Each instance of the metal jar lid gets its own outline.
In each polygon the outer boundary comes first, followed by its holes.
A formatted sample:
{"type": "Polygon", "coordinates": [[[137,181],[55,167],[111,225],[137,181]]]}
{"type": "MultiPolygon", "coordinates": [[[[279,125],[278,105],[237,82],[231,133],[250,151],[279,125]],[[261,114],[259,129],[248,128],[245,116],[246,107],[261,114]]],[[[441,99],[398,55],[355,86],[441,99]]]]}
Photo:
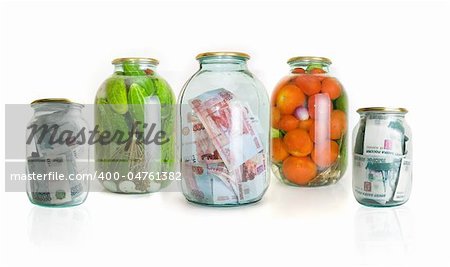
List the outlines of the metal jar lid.
{"type": "Polygon", "coordinates": [[[128,58],[117,58],[112,61],[112,63],[113,65],[125,63],[125,62],[132,63],[150,64],[154,65],[158,65],[159,63],[159,61],[157,59],[151,58],[131,57],[126,57],[128,58]]]}
{"type": "Polygon", "coordinates": [[[39,99],[32,101],[30,105],[32,106],[34,105],[46,103],[64,104],[73,105],[77,105],[83,107],[84,105],[74,102],[66,98],[42,98],[44,99],[39,99]]]}
{"type": "Polygon", "coordinates": [[[400,114],[405,114],[409,111],[405,108],[400,108],[382,107],[367,107],[363,108],[360,108],[356,111],[361,114],[362,113],[370,112],[387,113],[395,114],[402,113],[400,114]]]}
{"type": "Polygon", "coordinates": [[[197,60],[202,58],[209,57],[218,57],[222,56],[224,57],[228,56],[233,57],[240,57],[248,60],[250,57],[248,54],[240,52],[226,52],[223,51],[219,52],[206,52],[198,54],[196,57],[197,60]]]}
{"type": "Polygon", "coordinates": [[[290,64],[296,62],[302,62],[319,63],[332,64],[331,60],[327,58],[323,57],[307,56],[296,56],[298,57],[293,57],[289,59],[288,59],[287,63],[290,64]]]}
{"type": "Polygon", "coordinates": [[[31,102],[31,105],[35,104],[44,103],[59,103],[66,104],[70,104],[74,103],[70,100],[65,98],[45,98],[41,99],[38,99],[31,102]]]}

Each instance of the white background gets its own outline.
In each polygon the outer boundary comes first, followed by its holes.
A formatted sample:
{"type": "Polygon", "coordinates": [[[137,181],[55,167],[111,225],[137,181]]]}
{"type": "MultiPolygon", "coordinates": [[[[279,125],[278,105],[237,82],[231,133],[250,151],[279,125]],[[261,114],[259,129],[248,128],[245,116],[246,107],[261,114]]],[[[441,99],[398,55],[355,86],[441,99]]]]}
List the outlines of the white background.
{"type": "MultiPolygon", "coordinates": [[[[351,171],[336,185],[315,189],[287,187],[274,178],[268,191],[260,203],[245,207],[224,209],[201,207],[187,203],[181,193],[164,193],[141,196],[118,195],[109,193],[91,193],[84,204],[76,208],[56,209],[40,208],[29,203],[25,193],[6,193],[1,181],[1,235],[0,266],[121,266],[258,266],[444,266],[449,264],[448,253],[450,236],[449,197],[450,176],[448,166],[450,148],[448,136],[449,125],[447,100],[450,83],[448,79],[450,3],[427,1],[420,2],[394,1],[366,2],[258,2],[254,1],[198,2],[32,2],[11,1],[0,4],[0,87],[3,115],[5,103],[28,103],[37,98],[64,97],[83,103],[92,103],[99,84],[113,71],[110,61],[116,57],[139,56],[155,57],[160,60],[159,73],[168,80],[177,95],[184,83],[198,68],[195,55],[203,51],[232,50],[247,52],[252,56],[248,66],[262,81],[270,92],[279,79],[288,72],[287,58],[299,55],[325,56],[332,59],[334,72],[345,86],[350,98],[350,127],[357,123],[356,108],[366,106],[401,106],[411,110],[407,117],[414,134],[414,179],[412,196],[409,202],[398,208],[365,208],[355,202],[351,191],[351,171]]],[[[0,157],[4,160],[4,141],[0,157]]],[[[0,119],[4,126],[4,114],[0,119]]]]}

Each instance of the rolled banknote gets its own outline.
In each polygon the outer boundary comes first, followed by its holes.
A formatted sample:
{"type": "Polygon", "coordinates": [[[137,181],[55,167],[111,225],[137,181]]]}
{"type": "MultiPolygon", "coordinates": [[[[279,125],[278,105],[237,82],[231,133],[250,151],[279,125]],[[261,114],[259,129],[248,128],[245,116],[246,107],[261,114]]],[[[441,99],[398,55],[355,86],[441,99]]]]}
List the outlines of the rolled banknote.
{"type": "Polygon", "coordinates": [[[374,114],[369,114],[365,121],[364,142],[364,146],[363,155],[379,155],[381,156],[386,155],[402,156],[405,152],[405,142],[408,140],[405,137],[405,130],[401,119],[388,114],[384,114],[372,113],[374,114]]]}
{"type": "Polygon", "coordinates": [[[223,182],[230,184],[237,197],[239,202],[246,202],[259,196],[265,190],[267,181],[266,176],[267,167],[265,163],[265,158],[263,153],[259,153],[254,157],[252,159],[248,160],[237,169],[229,171],[224,164],[216,164],[213,166],[208,165],[208,171],[220,177],[223,182]]]}
{"type": "Polygon", "coordinates": [[[258,118],[254,116],[248,105],[239,101],[232,93],[224,89],[215,89],[190,100],[190,107],[186,106],[182,107],[182,116],[187,116],[183,119],[182,132],[182,161],[183,185],[188,193],[188,198],[204,203],[221,205],[245,203],[259,197],[264,192],[268,182],[266,176],[267,166],[261,141],[257,132],[261,131],[258,118]]]}
{"type": "Polygon", "coordinates": [[[260,196],[264,191],[268,182],[266,176],[267,167],[265,163],[264,155],[261,153],[244,163],[241,167],[230,172],[223,163],[214,163],[210,164],[202,163],[193,164],[188,162],[184,163],[182,168],[183,172],[183,185],[190,198],[200,202],[212,204],[234,204],[245,203],[260,196]]]}
{"type": "Polygon", "coordinates": [[[215,148],[228,169],[233,170],[237,168],[257,154],[263,151],[263,145],[256,131],[252,126],[250,110],[242,105],[231,92],[222,88],[207,92],[189,101],[192,108],[204,127],[215,148]]]}
{"type": "Polygon", "coordinates": [[[222,179],[213,174],[208,172],[206,164],[202,163],[195,164],[189,163],[183,163],[182,171],[183,179],[182,183],[184,194],[185,192],[187,198],[192,201],[208,204],[217,204],[215,205],[239,203],[238,202],[237,196],[229,184],[223,182],[222,179]]]}
{"type": "MultiPolygon", "coordinates": [[[[355,194],[362,199],[369,199],[384,205],[394,199],[397,191],[399,195],[402,189],[396,190],[401,177],[409,174],[408,170],[404,165],[408,165],[408,160],[403,157],[382,157],[376,156],[354,155],[353,173],[354,177],[353,186],[355,194]]],[[[404,177],[402,182],[409,181],[404,177]]],[[[403,189],[404,185],[401,186],[403,189]]]]}
{"type": "Polygon", "coordinates": [[[194,164],[199,162],[210,163],[214,163],[223,162],[217,150],[208,135],[205,128],[194,113],[188,111],[186,115],[188,122],[183,125],[182,160],[186,162],[189,162],[194,164]]]}
{"type": "Polygon", "coordinates": [[[77,173],[75,160],[73,154],[69,151],[67,153],[43,157],[35,154],[27,158],[28,170],[29,174],[41,175],[41,178],[32,180],[30,182],[30,189],[31,195],[36,203],[47,204],[63,204],[69,202],[74,198],[80,195],[87,188],[83,188],[83,183],[79,180],[69,178],[70,174],[74,175],[77,173]],[[52,176],[49,174],[55,174],[52,176]]]}

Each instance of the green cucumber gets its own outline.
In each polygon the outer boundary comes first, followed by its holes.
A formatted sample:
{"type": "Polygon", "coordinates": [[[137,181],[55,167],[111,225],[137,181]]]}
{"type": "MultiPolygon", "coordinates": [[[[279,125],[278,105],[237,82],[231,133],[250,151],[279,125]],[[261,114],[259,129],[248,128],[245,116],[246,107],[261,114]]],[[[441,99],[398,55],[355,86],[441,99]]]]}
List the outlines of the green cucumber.
{"type": "Polygon", "coordinates": [[[125,117],[113,111],[112,105],[108,104],[107,100],[103,98],[99,98],[96,102],[95,109],[96,107],[96,120],[98,123],[100,133],[106,131],[110,132],[111,139],[117,131],[121,131],[123,134],[122,140],[116,140],[120,137],[115,137],[116,139],[109,145],[96,144],[96,154],[100,159],[109,160],[113,152],[117,147],[117,142],[127,140],[129,137],[129,129],[125,120],[125,117]]]}
{"type": "Polygon", "coordinates": [[[348,159],[347,152],[347,134],[345,134],[342,138],[341,142],[340,143],[340,157],[339,161],[340,173],[341,178],[343,176],[347,168],[348,159]]]}
{"type": "Polygon", "coordinates": [[[156,90],[151,78],[147,76],[142,76],[138,77],[133,77],[133,82],[139,84],[144,90],[144,96],[147,97],[152,96],[155,94],[156,90]]]}
{"type": "Polygon", "coordinates": [[[130,87],[128,95],[128,98],[130,106],[129,105],[130,112],[133,117],[135,121],[139,122],[139,126],[138,129],[139,131],[143,131],[144,116],[144,108],[145,98],[144,100],[145,94],[145,89],[138,84],[137,83],[133,83],[130,87]]]}
{"type": "Polygon", "coordinates": [[[343,89],[341,92],[341,96],[335,100],[333,101],[334,106],[334,110],[335,109],[341,110],[347,113],[348,107],[348,100],[347,95],[343,89]]]}
{"type": "Polygon", "coordinates": [[[125,76],[135,76],[146,75],[145,71],[140,69],[140,66],[141,65],[130,62],[124,62],[122,66],[124,73],[125,76]]]}
{"type": "Polygon", "coordinates": [[[154,85],[150,77],[148,77],[148,76],[144,70],[140,69],[140,65],[129,62],[125,62],[123,65],[124,75],[127,76],[134,76],[131,78],[131,82],[139,84],[141,87],[145,89],[145,96],[150,96],[154,94],[155,90],[154,85]]]}
{"type": "Polygon", "coordinates": [[[116,113],[124,115],[128,110],[127,99],[125,80],[119,77],[113,77],[109,79],[108,79],[106,83],[106,94],[107,100],[111,107],[116,113]]]}
{"type": "Polygon", "coordinates": [[[309,65],[308,65],[306,69],[306,72],[310,72],[312,70],[317,68],[318,69],[323,69],[324,65],[319,63],[313,63],[309,65]]]}
{"type": "Polygon", "coordinates": [[[282,137],[282,135],[280,131],[280,130],[273,128],[271,128],[271,138],[277,138],[282,137]]]}
{"type": "Polygon", "coordinates": [[[170,104],[168,105],[174,104],[174,95],[170,87],[166,81],[164,79],[160,78],[155,78],[153,79],[152,80],[154,85],[156,89],[156,93],[159,99],[161,104],[170,104]]]}

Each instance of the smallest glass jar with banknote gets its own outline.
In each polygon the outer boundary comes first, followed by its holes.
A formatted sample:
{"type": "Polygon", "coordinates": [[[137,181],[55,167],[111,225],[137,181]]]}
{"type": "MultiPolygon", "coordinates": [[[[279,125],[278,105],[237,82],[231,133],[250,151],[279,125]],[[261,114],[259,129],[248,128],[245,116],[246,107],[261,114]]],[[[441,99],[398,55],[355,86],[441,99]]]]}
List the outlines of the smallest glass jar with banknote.
{"type": "Polygon", "coordinates": [[[246,63],[249,58],[247,54],[236,52],[211,52],[200,54],[196,57],[200,64],[200,68],[193,76],[184,87],[179,98],[180,134],[181,158],[182,189],[187,200],[201,204],[219,206],[229,206],[247,204],[260,200],[268,187],[269,179],[268,163],[269,139],[269,103],[268,96],[263,86],[248,69],[246,63]]]}
{"type": "Polygon", "coordinates": [[[89,188],[88,164],[89,160],[89,150],[87,142],[89,131],[86,121],[82,117],[81,111],[84,105],[74,103],[67,99],[53,98],[51,99],[40,99],[32,102],[31,106],[34,110],[34,114],[27,127],[26,136],[27,182],[26,186],[28,197],[32,203],[43,206],[71,206],[78,205],[84,202],[87,196],[89,188]]]}
{"type": "Polygon", "coordinates": [[[354,129],[353,134],[353,192],[357,201],[363,205],[383,207],[400,205],[406,202],[409,198],[411,192],[412,180],[412,142],[411,131],[405,120],[406,109],[400,108],[373,107],[371,108],[362,108],[357,111],[360,115],[360,120],[354,129]]]}

